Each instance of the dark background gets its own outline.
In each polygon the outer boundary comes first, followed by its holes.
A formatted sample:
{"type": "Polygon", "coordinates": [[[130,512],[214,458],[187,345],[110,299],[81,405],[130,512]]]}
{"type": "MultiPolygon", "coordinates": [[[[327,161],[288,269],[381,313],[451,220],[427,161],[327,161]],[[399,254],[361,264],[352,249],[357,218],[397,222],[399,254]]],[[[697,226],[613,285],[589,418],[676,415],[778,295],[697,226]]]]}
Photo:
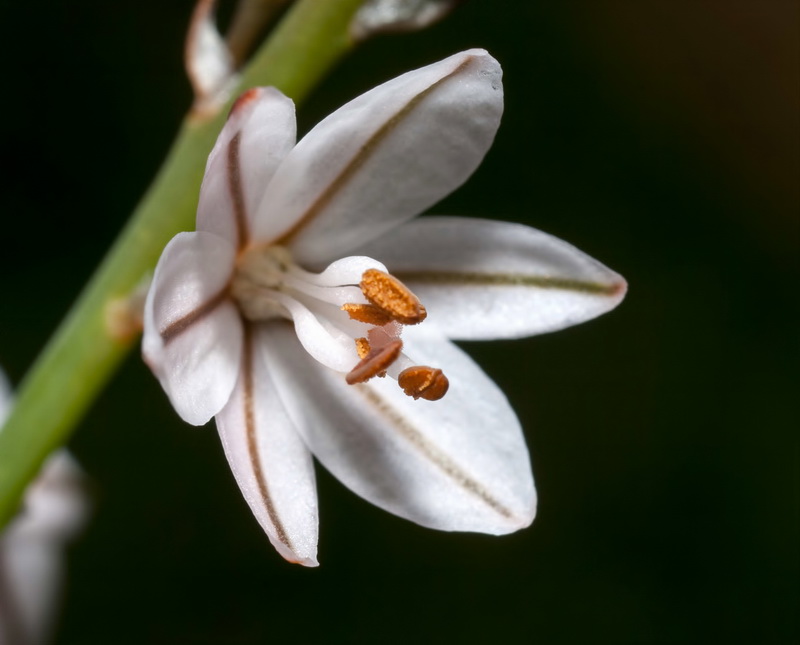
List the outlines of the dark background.
{"type": "MultiPolygon", "coordinates": [[[[138,356],[131,357],[74,436],[71,448],[94,481],[94,522],[70,552],[69,584],[58,644],[264,643],[791,643],[798,637],[798,414],[798,173],[800,169],[800,9],[791,0],[566,0],[471,0],[451,18],[424,33],[377,38],[354,52],[305,104],[299,114],[303,131],[344,101],[394,75],[475,45],[489,49],[505,66],[506,114],[496,144],[472,180],[434,211],[524,222],[564,238],[627,276],[631,291],[619,310],[577,329],[520,341],[465,345],[507,393],[526,430],[540,497],[540,514],[531,529],[503,538],[438,533],[401,521],[360,500],[320,470],[321,568],[310,571],[281,561],[258,528],[229,473],[213,426],[197,429],[181,423],[138,356]]],[[[0,362],[17,383],[124,222],[162,159],[191,97],[180,64],[190,0],[91,1],[58,3],[4,2],[2,152],[6,165],[0,199],[2,218],[0,362]]]]}

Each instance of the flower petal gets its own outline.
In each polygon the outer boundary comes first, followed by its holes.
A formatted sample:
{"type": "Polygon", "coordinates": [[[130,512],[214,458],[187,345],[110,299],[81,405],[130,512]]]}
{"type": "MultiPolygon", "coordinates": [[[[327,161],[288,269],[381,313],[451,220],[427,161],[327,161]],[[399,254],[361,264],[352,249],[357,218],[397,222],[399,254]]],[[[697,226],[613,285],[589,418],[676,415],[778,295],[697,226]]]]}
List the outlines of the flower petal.
{"type": "Polygon", "coordinates": [[[248,504],[273,545],[285,559],[308,566],[317,566],[318,511],[314,471],[311,455],[296,430],[279,397],[263,348],[269,340],[259,327],[249,326],[246,331],[245,352],[239,379],[229,402],[216,417],[217,426],[230,466],[248,504]]]}
{"type": "Polygon", "coordinates": [[[435,328],[453,339],[514,338],[554,331],[594,318],[616,307],[624,297],[627,285],[621,276],[564,241],[530,227],[511,223],[456,217],[426,217],[406,224],[358,249],[362,253],[378,258],[421,299],[429,314],[424,326],[429,330],[435,328]]]}
{"type": "Polygon", "coordinates": [[[250,89],[236,101],[209,157],[200,193],[197,216],[197,230],[215,233],[241,246],[245,243],[252,227],[252,220],[265,190],[277,167],[295,144],[296,128],[294,103],[274,87],[250,89]]]}
{"type": "Polygon", "coordinates": [[[241,355],[242,325],[237,309],[223,294],[233,267],[235,249],[228,241],[212,233],[179,233],[166,247],[159,261],[145,306],[143,348],[144,358],[159,379],[173,406],[184,420],[195,425],[204,424],[226,404],[236,382],[241,355]]]}
{"type": "Polygon", "coordinates": [[[399,2],[395,0],[365,0],[361,7],[356,13],[350,25],[350,32],[355,40],[360,41],[381,33],[387,33],[413,31],[424,29],[444,18],[460,4],[462,0],[422,0],[399,2]]]}
{"type": "Polygon", "coordinates": [[[86,496],[84,476],[79,467],[66,451],[62,450],[52,454],[44,464],[37,477],[27,488],[21,510],[0,535],[0,588],[3,592],[0,598],[0,643],[32,643],[49,642],[57,617],[61,598],[64,563],[64,547],[84,526],[89,514],[89,504],[86,496]]]}
{"type": "Polygon", "coordinates": [[[314,363],[298,345],[289,328],[275,325],[266,332],[265,351],[274,370],[275,384],[290,416],[315,456],[343,483],[365,499],[393,513],[431,528],[505,534],[529,525],[534,517],[536,501],[528,454],[520,426],[504,395],[468,356],[446,340],[423,336],[409,348],[413,358],[441,368],[450,376],[450,390],[440,402],[415,401],[404,395],[394,379],[374,379],[365,385],[346,386],[343,376],[314,363]],[[299,392],[314,393],[310,398],[299,396],[299,392]]]}
{"type": "Polygon", "coordinates": [[[5,533],[6,537],[25,542],[37,540],[48,543],[52,546],[67,542],[77,536],[85,525],[90,513],[90,505],[86,490],[87,478],[80,466],[67,450],[61,449],[52,453],[43,464],[36,478],[30,483],[25,491],[23,509],[8,526],[5,533]]]}
{"type": "Polygon", "coordinates": [[[286,158],[266,190],[255,221],[254,237],[289,245],[299,263],[319,263],[344,255],[348,250],[375,237],[425,210],[462,184],[478,166],[492,142],[502,114],[503,100],[500,65],[483,50],[469,50],[392,80],[351,101],[318,124],[286,158]]]}
{"type": "Polygon", "coordinates": [[[214,17],[215,0],[199,0],[192,14],[184,52],[186,70],[195,95],[195,110],[202,112],[208,111],[214,113],[228,99],[228,92],[234,77],[234,61],[224,41],[217,28],[214,17]]]}
{"type": "Polygon", "coordinates": [[[46,540],[23,540],[0,536],[0,584],[3,590],[2,602],[0,606],[0,637],[3,643],[39,643],[50,642],[56,621],[63,584],[64,570],[64,555],[60,544],[53,544],[46,540]]]}

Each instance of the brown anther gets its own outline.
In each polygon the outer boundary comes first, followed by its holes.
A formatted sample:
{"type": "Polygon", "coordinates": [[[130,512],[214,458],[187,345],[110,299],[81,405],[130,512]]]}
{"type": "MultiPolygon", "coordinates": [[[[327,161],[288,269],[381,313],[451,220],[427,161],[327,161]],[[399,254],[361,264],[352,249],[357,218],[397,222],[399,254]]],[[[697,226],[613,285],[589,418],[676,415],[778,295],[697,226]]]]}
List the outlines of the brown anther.
{"type": "Polygon", "coordinates": [[[402,341],[396,339],[380,347],[372,349],[368,353],[346,376],[346,382],[351,385],[364,382],[375,376],[381,376],[386,370],[398,357],[402,349],[402,341]]]}
{"type": "Polygon", "coordinates": [[[356,350],[360,359],[364,359],[368,355],[370,351],[370,344],[367,338],[356,338],[355,340],[356,350]]]}
{"type": "Polygon", "coordinates": [[[449,387],[449,382],[441,369],[424,366],[413,366],[402,371],[398,377],[398,383],[406,395],[411,396],[415,399],[421,398],[431,401],[439,400],[445,395],[449,387]]]}
{"type": "Polygon", "coordinates": [[[370,303],[384,312],[393,320],[406,325],[413,325],[422,322],[427,316],[426,310],[415,295],[401,282],[393,276],[377,269],[369,269],[363,273],[360,287],[364,295],[370,303]]]}
{"type": "Polygon", "coordinates": [[[347,312],[351,319],[374,326],[380,327],[387,324],[393,320],[392,316],[382,309],[371,304],[366,304],[346,303],[340,308],[344,311],[347,312]]]}

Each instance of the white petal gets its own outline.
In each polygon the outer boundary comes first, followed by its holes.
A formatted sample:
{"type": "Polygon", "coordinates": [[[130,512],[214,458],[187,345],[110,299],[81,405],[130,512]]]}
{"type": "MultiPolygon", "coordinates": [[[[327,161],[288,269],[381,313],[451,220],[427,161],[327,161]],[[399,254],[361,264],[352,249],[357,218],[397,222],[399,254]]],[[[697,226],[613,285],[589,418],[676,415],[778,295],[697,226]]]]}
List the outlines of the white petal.
{"type": "Polygon", "coordinates": [[[438,402],[417,401],[405,396],[393,379],[374,379],[365,385],[346,386],[343,376],[313,363],[300,349],[289,331],[277,326],[269,329],[265,349],[274,368],[275,382],[289,414],[315,456],[349,488],[371,502],[391,512],[425,526],[439,529],[505,534],[529,525],[535,514],[536,499],[527,449],[516,417],[501,391],[466,354],[444,339],[423,338],[406,348],[418,362],[443,368],[450,380],[450,391],[438,402]]]}
{"type": "Polygon", "coordinates": [[[143,348],[144,358],[159,379],[173,406],[184,420],[195,425],[204,424],[225,405],[236,382],[241,355],[242,323],[236,307],[224,297],[224,291],[233,268],[234,250],[230,242],[212,233],[179,233],[166,247],[158,264],[145,306],[143,348]]]}
{"type": "Polygon", "coordinates": [[[255,225],[255,235],[259,240],[287,242],[300,263],[327,261],[415,216],[461,185],[477,167],[493,140],[502,113],[503,99],[500,65],[483,50],[470,50],[391,80],[348,103],[317,125],[292,151],[276,173],[260,205],[255,225]]]}
{"type": "Polygon", "coordinates": [[[421,299],[429,314],[423,326],[428,330],[436,328],[452,339],[514,338],[554,331],[583,322],[607,312],[619,304],[626,293],[626,282],[620,275],[564,241],[530,227],[504,222],[452,217],[426,217],[406,224],[358,249],[362,253],[378,258],[421,299]]]}
{"type": "Polygon", "coordinates": [[[0,605],[0,641],[9,645],[16,643],[41,643],[50,642],[57,617],[63,581],[64,557],[60,544],[56,549],[52,544],[38,540],[28,541],[15,540],[13,544],[0,537],[0,583],[3,589],[3,601],[0,605]]]}
{"type": "Polygon", "coordinates": [[[423,29],[439,21],[456,8],[461,0],[418,0],[414,1],[380,0],[366,0],[353,18],[350,27],[350,32],[356,40],[362,40],[380,33],[386,33],[412,31],[423,29]]]}
{"type": "Polygon", "coordinates": [[[37,476],[25,491],[23,510],[11,523],[6,530],[6,536],[23,542],[36,541],[48,542],[53,545],[67,542],[80,532],[88,517],[90,508],[85,489],[86,477],[74,458],[65,450],[58,450],[50,455],[44,463],[37,476]]]}
{"type": "MultiPolygon", "coordinates": [[[[0,600],[0,639],[18,630],[19,642],[31,643],[50,642],[48,636],[57,617],[64,561],[63,547],[85,524],[89,509],[84,488],[84,477],[79,467],[66,451],[55,452],[46,462],[36,478],[26,489],[22,509],[0,536],[0,587],[3,591],[0,600]]],[[[9,643],[18,641],[10,637],[9,643]]]]}
{"type": "Polygon", "coordinates": [[[200,193],[197,216],[197,230],[211,232],[229,239],[240,247],[248,239],[252,218],[268,184],[278,166],[294,145],[296,138],[294,103],[276,88],[252,88],[236,101],[209,157],[200,193]]]}
{"type": "Polygon", "coordinates": [[[213,234],[201,232],[185,232],[177,234],[166,246],[159,260],[147,298],[147,305],[152,307],[153,322],[160,330],[175,324],[192,312],[218,296],[226,287],[233,273],[236,249],[226,240],[213,234]]]}
{"type": "Polygon", "coordinates": [[[215,418],[229,464],[246,500],[258,521],[279,553],[287,560],[309,566],[317,566],[318,515],[315,479],[311,455],[297,432],[280,399],[263,350],[266,339],[263,331],[253,327],[254,331],[245,344],[250,358],[244,361],[237,385],[228,404],[215,418]]]}
{"type": "MultiPolygon", "coordinates": [[[[64,560],[63,546],[85,525],[89,510],[84,488],[84,477],[78,465],[65,450],[61,450],[54,453],[46,460],[36,478],[26,489],[20,513],[0,532],[0,643],[42,643],[50,641],[57,616],[63,576],[64,560]]],[[[4,373],[0,369],[0,430],[12,403],[12,392],[4,373]]]]}
{"type": "Polygon", "coordinates": [[[199,0],[193,12],[187,37],[185,53],[186,69],[196,97],[195,109],[202,111],[207,109],[212,110],[218,109],[227,98],[229,88],[233,80],[234,72],[234,61],[215,24],[214,16],[215,0],[199,0]]]}

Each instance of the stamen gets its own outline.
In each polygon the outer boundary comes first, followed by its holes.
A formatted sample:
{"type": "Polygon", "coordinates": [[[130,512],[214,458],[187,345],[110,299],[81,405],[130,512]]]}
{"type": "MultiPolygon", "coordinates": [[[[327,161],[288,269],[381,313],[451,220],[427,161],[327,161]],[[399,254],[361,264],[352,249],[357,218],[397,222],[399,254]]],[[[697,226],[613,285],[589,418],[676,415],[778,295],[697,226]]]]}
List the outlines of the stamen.
{"type": "MultiPolygon", "coordinates": [[[[356,351],[360,359],[366,358],[369,354],[371,350],[370,341],[366,338],[355,338],[356,351]]],[[[382,370],[375,375],[381,379],[387,375],[387,370],[382,370]]],[[[380,347],[384,347],[384,343],[381,343],[380,347]]],[[[372,331],[375,331],[370,329],[370,336],[372,331]]]]}
{"type": "Polygon", "coordinates": [[[449,387],[449,382],[443,373],[441,369],[424,366],[415,366],[403,370],[398,377],[398,383],[407,396],[412,396],[415,400],[421,398],[431,401],[439,400],[445,395],[449,387]]]}
{"type": "Polygon", "coordinates": [[[426,310],[414,293],[371,258],[356,256],[332,263],[321,274],[311,273],[294,264],[289,251],[280,246],[249,248],[241,253],[228,291],[246,319],[257,322],[281,318],[291,319],[308,352],[319,361],[338,370],[353,364],[353,343],[360,361],[346,375],[347,384],[363,383],[374,377],[392,376],[407,394],[415,399],[438,400],[446,394],[449,384],[441,370],[414,364],[402,351],[403,343],[400,337],[404,325],[418,324],[426,318],[426,310]]]}
{"type": "Polygon", "coordinates": [[[351,385],[364,382],[375,376],[379,376],[383,372],[397,359],[401,352],[402,348],[402,341],[396,339],[384,345],[370,350],[367,354],[346,376],[346,382],[351,385]]]}
{"type": "Polygon", "coordinates": [[[392,317],[382,309],[370,304],[366,304],[346,303],[340,308],[349,315],[351,319],[360,322],[379,327],[392,322],[392,317]]]}
{"type": "Polygon", "coordinates": [[[413,325],[422,322],[427,316],[426,310],[417,297],[401,282],[392,275],[376,269],[369,269],[363,273],[360,285],[361,291],[370,303],[382,311],[391,319],[406,325],[413,325]]]}

